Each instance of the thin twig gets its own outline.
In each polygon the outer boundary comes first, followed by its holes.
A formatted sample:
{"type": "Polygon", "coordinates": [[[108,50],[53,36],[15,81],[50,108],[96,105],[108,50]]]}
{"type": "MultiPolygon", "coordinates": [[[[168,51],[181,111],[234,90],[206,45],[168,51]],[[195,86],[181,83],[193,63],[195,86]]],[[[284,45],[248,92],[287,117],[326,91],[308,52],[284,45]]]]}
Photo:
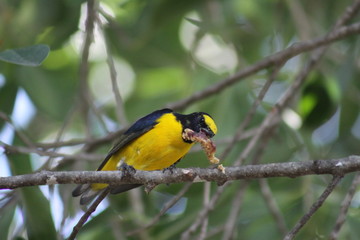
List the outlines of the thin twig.
{"type": "Polygon", "coordinates": [[[193,223],[188,229],[183,232],[181,236],[181,240],[186,240],[190,239],[190,235],[194,233],[198,228],[207,216],[209,212],[210,211],[214,208],[216,203],[220,197],[223,190],[231,183],[227,182],[224,185],[219,187],[216,192],[212,197],[209,203],[205,207],[200,210],[197,216],[197,217],[193,223]]]}
{"type": "Polygon", "coordinates": [[[236,143],[238,138],[243,135],[245,129],[251,121],[253,118],[255,114],[258,107],[262,101],[266,94],[272,83],[275,79],[282,65],[277,65],[270,76],[269,77],[260,91],[256,99],[253,103],[249,111],[240,125],[236,131],[231,141],[226,147],[223,152],[220,158],[221,159],[225,159],[226,157],[230,152],[236,143]]]}
{"type": "MultiPolygon", "coordinates": [[[[144,207],[145,209],[146,204],[144,203],[144,199],[142,198],[143,190],[139,188],[137,188],[130,191],[129,190],[128,198],[129,204],[132,211],[135,216],[139,216],[141,217],[134,218],[134,223],[138,226],[142,226],[146,223],[144,223],[145,219],[140,216],[146,216],[144,207]]],[[[149,237],[148,232],[144,228],[143,231],[139,231],[139,234],[137,235],[137,239],[141,240],[145,240],[149,239],[149,237]]]]}
{"type": "MultiPolygon", "coordinates": [[[[211,186],[210,182],[206,182],[204,185],[204,190],[203,205],[205,206],[209,204],[210,200],[210,194],[211,186]]],[[[204,240],[206,237],[207,230],[208,228],[209,219],[207,216],[204,220],[200,229],[200,233],[197,239],[200,240],[204,240]]]]}
{"type": "MultiPolygon", "coordinates": [[[[296,78],[294,82],[287,90],[276,104],[273,109],[268,115],[259,128],[258,133],[254,135],[240,156],[236,161],[236,163],[241,165],[242,163],[259,140],[263,135],[266,129],[270,129],[276,123],[276,119],[293,98],[295,94],[300,87],[303,83],[310,72],[316,65],[326,51],[327,45],[324,45],[319,48],[312,56],[310,60],[306,66],[300,71],[296,78]]],[[[357,12],[360,7],[360,1],[357,1],[354,5],[346,9],[345,13],[341,16],[335,25],[332,29],[324,38],[325,39],[338,34],[339,30],[345,28],[340,26],[350,19],[357,12]]]]}
{"type": "Polygon", "coordinates": [[[308,221],[319,208],[320,208],[327,198],[332,192],[336,186],[339,181],[343,178],[343,175],[335,175],[332,180],[324,191],[319,198],[312,206],[308,212],[304,215],[284,238],[284,240],[290,240],[294,238],[297,233],[308,221]]]}
{"type": "Polygon", "coordinates": [[[306,40],[310,39],[312,35],[315,31],[314,26],[314,20],[310,18],[311,17],[307,15],[307,13],[304,9],[300,1],[290,1],[286,2],[288,7],[290,11],[289,11],[292,17],[300,39],[302,40],[306,40]]]}
{"type": "Polygon", "coordinates": [[[66,159],[86,160],[89,161],[99,161],[99,159],[103,159],[105,155],[93,154],[80,153],[74,154],[68,154],[50,151],[43,151],[36,148],[32,148],[20,146],[15,146],[9,145],[1,141],[0,142],[0,146],[4,148],[7,154],[30,154],[34,153],[40,156],[45,156],[54,158],[59,157],[66,159]]]}
{"type": "Polygon", "coordinates": [[[341,229],[346,219],[346,216],[352,200],[356,192],[357,187],[360,183],[360,174],[358,173],[357,173],[354,178],[352,183],[344,199],[341,204],[341,208],[334,227],[329,239],[334,240],[338,239],[338,236],[341,229]]]}
{"type": "Polygon", "coordinates": [[[73,139],[62,141],[47,143],[38,143],[35,145],[39,148],[46,150],[51,148],[55,148],[69,146],[73,146],[80,145],[84,144],[88,146],[88,148],[93,149],[101,146],[115,140],[117,138],[123,134],[126,128],[122,128],[114,132],[110,133],[103,137],[88,139],[73,139]]]}
{"type": "Polygon", "coordinates": [[[189,97],[184,99],[177,102],[172,103],[168,104],[168,107],[177,110],[182,109],[191,104],[195,102],[203,99],[215,94],[253,74],[259,71],[280,63],[285,62],[294,57],[298,55],[315,49],[324,46],[329,45],[334,42],[341,39],[360,32],[360,23],[356,23],[345,27],[340,27],[331,33],[325,36],[315,39],[294,44],[284,50],[278,52],[263,59],[256,63],[241,70],[235,74],[205,89],[195,93],[189,97]]]}
{"type": "Polygon", "coordinates": [[[334,27],[333,26],[333,30],[340,27],[348,22],[353,18],[354,18],[356,14],[357,14],[360,9],[360,1],[358,0],[356,1],[354,1],[352,5],[347,7],[345,11],[342,15],[337,21],[334,27]]]}
{"type": "MultiPolygon", "coordinates": [[[[234,166],[240,166],[246,157],[248,157],[250,153],[254,148],[257,144],[262,136],[267,132],[274,128],[274,126],[278,123],[280,114],[284,108],[290,101],[294,97],[295,93],[299,88],[304,81],[307,75],[319,60],[322,54],[318,54],[316,58],[313,58],[307,66],[300,73],[294,82],[287,90],[282,97],[274,107],[273,109],[264,120],[259,128],[248,144],[245,149],[241,154],[239,158],[235,161],[234,166]]],[[[213,197],[212,196],[211,203],[212,205],[205,206],[198,214],[196,222],[187,229],[182,235],[182,239],[187,239],[201,224],[208,214],[210,210],[214,208],[215,204],[224,190],[228,184],[226,183],[225,185],[218,189],[213,197]]]]}
{"type": "MultiPolygon", "coordinates": [[[[57,133],[55,137],[55,142],[60,142],[62,137],[64,133],[66,128],[67,128],[71,121],[70,121],[73,116],[75,112],[75,107],[72,107],[70,111],[67,114],[61,127],[57,133]]],[[[50,156],[48,156],[48,158],[45,162],[39,169],[40,170],[48,170],[46,169],[56,170],[51,168],[52,166],[53,161],[54,157],[50,156]]],[[[56,148],[54,148],[48,151],[46,152],[51,152],[56,153],[56,148]]]]}
{"type": "MultiPolygon", "coordinates": [[[[284,239],[288,240],[289,239],[293,239],[296,234],[310,218],[315,212],[322,204],[330,193],[331,193],[333,189],[336,185],[339,180],[343,177],[341,176],[334,176],[333,180],[319,199],[312,207],[309,212],[300,219],[300,220],[290,232],[286,235],[284,239]]],[[[344,14],[339,18],[332,30],[327,36],[329,36],[338,30],[336,29],[339,28],[346,23],[352,18],[356,15],[360,8],[360,1],[355,1],[351,6],[347,7],[344,14]]],[[[323,47],[321,48],[320,48],[316,55],[313,56],[312,60],[308,66],[309,67],[310,67],[316,64],[317,60],[321,58],[321,57],[324,53],[326,49],[327,48],[323,47]]]]}
{"type": "Polygon", "coordinates": [[[106,189],[102,191],[102,192],[91,205],[79,220],[77,224],[73,227],[73,230],[71,234],[68,239],[68,240],[72,240],[75,239],[76,236],[81,228],[90,216],[96,209],[98,206],[102,201],[108,194],[110,192],[110,188],[106,188],[106,189]]]}
{"type": "MultiPolygon", "coordinates": [[[[225,229],[226,229],[223,236],[223,240],[227,240],[232,239],[233,236],[235,232],[236,222],[237,216],[239,215],[244,196],[248,186],[249,186],[248,182],[245,182],[240,188],[237,193],[237,197],[233,199],[232,206],[234,206],[231,211],[228,217],[228,220],[225,225],[225,229]]],[[[255,154],[251,162],[253,164],[259,164],[262,157],[264,153],[266,146],[267,146],[271,136],[274,131],[270,131],[274,129],[275,128],[271,128],[263,138],[259,145],[255,154]]]]}
{"type": "Polygon", "coordinates": [[[6,122],[11,125],[15,133],[19,138],[24,143],[29,147],[34,147],[34,144],[20,128],[21,127],[16,126],[16,125],[10,117],[5,113],[0,111],[0,119],[2,119],[6,122]]]}
{"type": "Polygon", "coordinates": [[[260,188],[261,192],[267,206],[271,214],[275,220],[277,226],[279,231],[282,235],[283,236],[285,236],[288,231],[287,226],[286,228],[286,223],[282,214],[278,206],[274,197],[273,196],[267,179],[261,179],[259,180],[260,188]]]}
{"type": "Polygon", "coordinates": [[[280,118],[279,118],[281,114],[284,109],[290,102],[294,98],[296,94],[295,94],[302,85],[310,72],[316,65],[320,59],[324,52],[326,48],[323,47],[321,51],[320,51],[310,59],[309,63],[302,69],[291,86],[287,89],[280,99],[266,117],[261,124],[258,129],[258,131],[252,138],[249,142],[246,147],[238,158],[235,162],[235,166],[241,165],[247,157],[267,131],[276,126],[280,118]]]}
{"type": "Polygon", "coordinates": [[[85,36],[82,48],[82,53],[80,62],[79,73],[79,78],[80,86],[79,90],[80,96],[80,109],[84,119],[86,123],[86,135],[88,139],[90,136],[90,125],[88,117],[88,113],[90,104],[90,93],[88,84],[89,66],[89,62],[88,62],[90,51],[90,47],[92,43],[93,39],[94,23],[95,18],[95,14],[94,10],[95,0],[88,0],[87,5],[87,18],[85,24],[85,36]]]}
{"type": "MultiPolygon", "coordinates": [[[[307,76],[310,72],[316,65],[324,53],[326,48],[322,47],[310,60],[308,64],[302,69],[296,78],[294,82],[287,90],[283,95],[280,100],[276,103],[272,110],[263,121],[256,133],[249,142],[244,150],[236,161],[235,160],[234,166],[240,166],[257,144],[264,135],[267,132],[274,128],[277,123],[278,123],[280,115],[284,108],[288,105],[290,101],[295,95],[297,91],[304,82],[307,76]]],[[[196,223],[191,226],[183,233],[182,237],[188,237],[198,228],[202,221],[208,213],[214,206],[208,207],[206,206],[199,212],[196,223]]],[[[226,184],[223,187],[218,189],[212,200],[215,199],[219,199],[219,195],[224,191],[226,184]]],[[[335,30],[325,36],[325,38],[329,39],[329,36],[337,35],[336,30],[335,30]]],[[[283,58],[281,63],[286,62],[283,58]]],[[[278,64],[281,62],[275,62],[278,64]]]]}
{"type": "Polygon", "coordinates": [[[7,193],[5,194],[1,194],[3,195],[0,199],[1,206],[0,211],[0,216],[4,216],[5,212],[7,211],[8,207],[15,205],[18,202],[19,198],[19,192],[13,191],[7,193]]]}
{"type": "Polygon", "coordinates": [[[161,216],[162,216],[172,207],[179,201],[192,185],[192,183],[187,183],[178,193],[178,194],[173,197],[169,202],[167,202],[157,215],[147,224],[144,226],[138,229],[131,231],[126,234],[128,236],[130,236],[138,234],[143,231],[149,228],[155,224],[159,221],[161,216]]]}
{"type": "Polygon", "coordinates": [[[85,24],[85,35],[83,44],[82,48],[82,52],[79,69],[79,80],[80,84],[79,91],[80,101],[79,103],[80,111],[85,122],[86,138],[91,139],[91,124],[89,116],[90,111],[96,116],[98,121],[105,131],[109,132],[102,116],[101,110],[97,108],[88,84],[89,70],[89,62],[90,48],[94,38],[94,34],[95,22],[97,18],[98,1],[94,0],[87,0],[87,16],[85,24]]]}
{"type": "Polygon", "coordinates": [[[223,232],[224,230],[224,224],[220,224],[220,225],[213,227],[210,229],[209,230],[207,234],[206,239],[210,239],[208,238],[212,239],[212,237],[218,234],[223,232]]]}
{"type": "Polygon", "coordinates": [[[247,188],[249,184],[249,181],[243,181],[245,182],[241,182],[241,184],[235,197],[233,198],[231,210],[224,227],[224,231],[223,233],[222,240],[229,240],[233,237],[238,216],[242,205],[244,200],[244,196],[247,188]]]}
{"type": "MultiPolygon", "coordinates": [[[[259,104],[270,86],[272,81],[274,80],[277,74],[280,69],[280,65],[273,71],[273,72],[270,76],[267,82],[260,92],[258,97],[247,115],[246,120],[242,124],[237,131],[238,134],[235,134],[234,138],[230,142],[231,147],[226,149],[223,152],[221,158],[225,158],[229,154],[232,147],[234,147],[235,140],[241,137],[243,130],[251,120],[259,104]]],[[[201,223],[201,221],[206,219],[206,217],[209,213],[209,211],[213,208],[206,205],[201,212],[200,210],[198,217],[196,222],[183,233],[182,237],[184,238],[189,237],[191,233],[195,232],[197,228],[201,223]]],[[[229,184],[227,183],[220,188],[218,188],[215,194],[211,200],[219,199],[219,197],[229,184]]],[[[230,216],[229,220],[225,226],[234,228],[235,224],[235,221],[231,221],[231,219],[235,218],[230,216]]],[[[239,204],[237,212],[231,212],[230,215],[237,216],[241,206],[239,204]]],[[[224,234],[223,238],[228,238],[232,236],[233,230],[231,233],[226,236],[224,234]]],[[[247,185],[239,191],[240,192],[245,192],[247,185]]],[[[260,133],[257,129],[254,135],[260,133]]],[[[235,161],[235,165],[237,164],[235,161]]],[[[238,193],[242,196],[242,194],[238,193]]]]}
{"type": "MultiPolygon", "coordinates": [[[[128,122],[126,118],[124,107],[124,105],[120,92],[117,82],[117,74],[114,63],[113,59],[109,45],[106,35],[104,32],[104,27],[102,23],[99,18],[97,18],[97,22],[100,27],[102,31],[103,36],[106,50],[107,58],[107,62],[109,69],[111,80],[112,90],[115,98],[116,106],[115,110],[116,112],[117,118],[121,125],[125,126],[129,123],[128,122]]],[[[101,13],[105,11],[100,11],[101,13]]]]}

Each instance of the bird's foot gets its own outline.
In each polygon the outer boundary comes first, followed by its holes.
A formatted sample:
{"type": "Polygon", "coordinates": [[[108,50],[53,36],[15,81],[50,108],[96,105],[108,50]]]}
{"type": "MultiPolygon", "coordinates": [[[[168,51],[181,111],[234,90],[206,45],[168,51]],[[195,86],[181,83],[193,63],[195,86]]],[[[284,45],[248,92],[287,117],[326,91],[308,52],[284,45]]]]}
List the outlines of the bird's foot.
{"type": "Polygon", "coordinates": [[[175,163],[170,166],[166,168],[164,168],[162,172],[164,173],[168,171],[172,174],[173,174],[173,173],[176,168],[176,163],[175,163]]]}
{"type": "Polygon", "coordinates": [[[136,169],[134,167],[123,162],[118,168],[118,170],[122,171],[124,175],[132,174],[130,175],[132,175],[136,173],[136,169]]]}

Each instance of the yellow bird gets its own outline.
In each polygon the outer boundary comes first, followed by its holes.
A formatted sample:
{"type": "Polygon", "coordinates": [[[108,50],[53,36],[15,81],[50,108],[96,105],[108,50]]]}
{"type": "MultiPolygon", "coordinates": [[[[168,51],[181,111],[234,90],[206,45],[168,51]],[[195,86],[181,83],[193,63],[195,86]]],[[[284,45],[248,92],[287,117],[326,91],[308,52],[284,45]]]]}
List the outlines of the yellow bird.
{"type": "MultiPolygon", "coordinates": [[[[122,165],[131,167],[138,170],[152,171],[153,170],[161,170],[173,167],[180,160],[181,160],[194,144],[191,140],[185,139],[182,137],[184,129],[188,128],[197,133],[202,133],[211,139],[217,132],[217,127],[213,119],[209,114],[202,112],[196,112],[186,115],[174,112],[170,109],[164,109],[155,111],[144,117],[138,120],[123,134],[115,145],[109,152],[96,171],[111,171],[121,169],[122,165]]],[[[104,189],[109,185],[106,184],[83,184],[74,189],[72,195],[75,197],[81,195],[80,204],[87,204],[92,200],[104,189]]],[[[122,184],[111,189],[111,193],[116,194],[141,186],[140,184],[122,184]]]]}

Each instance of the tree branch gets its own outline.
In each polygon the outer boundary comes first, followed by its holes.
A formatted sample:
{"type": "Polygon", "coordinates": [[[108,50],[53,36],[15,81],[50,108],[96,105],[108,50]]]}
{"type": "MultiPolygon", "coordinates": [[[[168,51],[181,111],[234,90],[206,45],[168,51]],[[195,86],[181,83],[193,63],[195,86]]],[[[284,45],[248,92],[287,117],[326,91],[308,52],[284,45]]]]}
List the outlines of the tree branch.
{"type": "Polygon", "coordinates": [[[106,188],[96,199],[87,210],[84,215],[80,218],[77,224],[73,227],[73,231],[72,232],[68,238],[68,240],[72,240],[76,238],[77,234],[93,212],[95,211],[98,206],[107,195],[109,194],[110,190],[109,188],[106,188]]]}
{"type": "Polygon", "coordinates": [[[358,173],[357,173],[354,178],[350,188],[343,201],[341,204],[341,208],[339,214],[332,232],[331,233],[329,238],[330,240],[334,240],[338,239],[339,231],[340,233],[341,228],[345,222],[348,211],[351,204],[351,202],[356,192],[357,187],[360,183],[360,174],[358,173]]]}
{"type": "Polygon", "coordinates": [[[243,181],[241,185],[240,185],[236,195],[233,199],[232,203],[232,207],[229,215],[225,224],[223,233],[222,240],[227,240],[234,239],[234,234],[236,227],[236,225],[241,208],[244,201],[244,196],[249,185],[249,181],[243,181]]]}
{"type": "MultiPolygon", "coordinates": [[[[286,49],[268,57],[240,71],[236,74],[197,93],[187,98],[172,104],[171,107],[180,109],[190,104],[219,92],[246,77],[260,70],[271,66],[280,64],[285,62],[302,51],[304,52],[312,50],[316,50],[310,60],[297,76],[293,84],[289,87],[263,121],[255,134],[237,159],[234,164],[236,166],[242,165],[243,162],[254,148],[258,142],[262,142],[261,150],[265,148],[267,142],[261,140],[262,136],[269,137],[271,132],[278,124],[280,114],[293,98],[303,83],[310,72],[314,68],[321,58],[327,48],[333,41],[326,41],[331,39],[335,36],[340,36],[338,34],[349,27],[342,27],[342,25],[349,21],[358,11],[360,7],[360,1],[356,1],[351,6],[347,8],[345,13],[340,17],[331,31],[324,36],[324,37],[294,45],[286,49]],[[320,43],[315,48],[312,44],[316,42],[320,43]],[[297,46],[298,48],[306,47],[296,53],[297,46]],[[311,49],[305,49],[311,45],[311,49]]],[[[227,183],[222,187],[218,188],[211,200],[211,204],[204,206],[197,216],[195,221],[187,230],[183,232],[181,239],[189,239],[191,233],[195,232],[211,210],[228,184],[227,183]]]]}
{"type": "Polygon", "coordinates": [[[14,154],[29,154],[34,153],[40,156],[46,156],[54,158],[56,157],[60,157],[64,159],[75,159],[80,160],[95,161],[99,161],[99,159],[103,159],[105,155],[97,154],[78,153],[74,154],[67,154],[49,151],[42,151],[35,147],[31,148],[22,146],[13,146],[0,141],[0,147],[4,148],[5,151],[7,155],[14,154]]]}
{"type": "Polygon", "coordinates": [[[115,99],[116,104],[116,108],[115,109],[118,121],[125,127],[128,123],[125,113],[124,107],[124,103],[122,98],[120,92],[117,80],[117,70],[116,72],[114,61],[112,56],[110,47],[109,42],[105,33],[103,24],[99,18],[97,18],[97,23],[101,30],[104,39],[106,52],[107,56],[107,62],[110,74],[112,89],[115,99]]]}
{"type": "Polygon", "coordinates": [[[332,180],[324,191],[319,198],[312,206],[308,212],[303,216],[293,228],[284,238],[284,240],[290,240],[294,238],[297,233],[309,220],[322,205],[330,194],[331,194],[334,189],[343,176],[339,175],[338,176],[334,176],[332,180]]]}
{"type": "Polygon", "coordinates": [[[133,174],[127,174],[123,176],[122,172],[116,171],[61,171],[57,172],[45,171],[29,174],[6,177],[0,177],[0,189],[12,189],[28,186],[60,184],[108,183],[109,184],[130,184],[130,183],[155,185],[165,183],[198,182],[213,181],[222,184],[228,181],[243,179],[253,179],[275,177],[296,177],[315,174],[317,175],[321,174],[342,175],[360,170],[360,156],[350,156],[345,158],[328,160],[322,160],[299,162],[275,163],[255,165],[250,165],[238,167],[225,167],[225,174],[217,169],[188,168],[184,169],[174,169],[173,173],[160,171],[137,171],[133,174]]]}
{"type": "MultiPolygon", "coordinates": [[[[254,64],[243,69],[231,76],[201,91],[195,93],[187,98],[183,99],[179,101],[168,104],[168,107],[177,110],[185,108],[188,105],[217,93],[222,90],[255,73],[266,68],[283,63],[296,56],[302,53],[310,51],[320,47],[328,45],[338,40],[360,32],[360,23],[356,23],[348,26],[339,27],[331,33],[319,38],[294,44],[287,48],[274,54],[267,57],[254,64]]],[[[351,14],[347,14],[351,16],[351,14]]]]}
{"type": "Polygon", "coordinates": [[[284,236],[286,235],[288,231],[287,229],[286,222],[282,213],[272,193],[271,189],[267,180],[265,179],[260,179],[259,181],[261,193],[264,199],[264,201],[270,213],[275,221],[277,227],[279,232],[284,236]]]}
{"type": "Polygon", "coordinates": [[[150,221],[145,225],[135,230],[129,232],[125,235],[130,236],[135,235],[140,233],[151,227],[157,223],[160,219],[160,217],[164,215],[167,211],[177,203],[189,189],[192,184],[191,183],[187,183],[182,189],[182,190],[169,201],[165,204],[159,213],[150,221]]]}

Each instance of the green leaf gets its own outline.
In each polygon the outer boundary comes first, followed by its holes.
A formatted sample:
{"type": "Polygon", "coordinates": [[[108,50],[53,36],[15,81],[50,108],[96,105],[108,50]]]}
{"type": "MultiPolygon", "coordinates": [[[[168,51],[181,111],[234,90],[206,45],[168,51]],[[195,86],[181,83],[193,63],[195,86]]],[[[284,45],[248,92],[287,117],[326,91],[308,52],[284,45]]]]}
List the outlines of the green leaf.
{"type": "Polygon", "coordinates": [[[49,46],[42,44],[37,44],[39,45],[35,45],[23,48],[14,49],[10,49],[0,52],[0,60],[7,62],[25,66],[33,66],[31,67],[39,66],[45,59],[48,55],[50,50],[49,46]]]}

